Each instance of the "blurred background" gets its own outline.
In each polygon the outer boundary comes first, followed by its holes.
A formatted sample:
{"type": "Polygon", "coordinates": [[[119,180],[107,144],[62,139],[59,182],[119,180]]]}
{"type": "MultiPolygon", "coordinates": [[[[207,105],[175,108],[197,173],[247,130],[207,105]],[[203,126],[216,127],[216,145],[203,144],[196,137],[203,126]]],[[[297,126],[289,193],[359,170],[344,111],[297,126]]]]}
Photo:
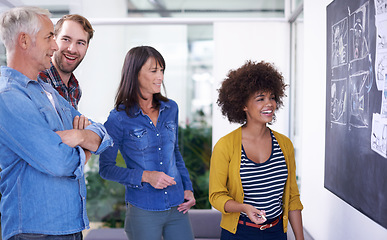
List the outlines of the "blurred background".
{"type": "MultiPolygon", "coordinates": [[[[303,0],[298,0],[130,0],[0,0],[0,12],[15,6],[28,5],[37,6],[50,10],[54,24],[62,15],[76,13],[85,16],[92,23],[95,33],[84,60],[76,70],[75,75],[80,83],[83,93],[79,106],[80,111],[93,120],[104,123],[113,106],[124,57],[130,48],[141,45],[149,45],[155,47],[166,59],[165,81],[165,95],[179,104],[179,139],[180,149],[191,176],[197,202],[195,208],[211,208],[208,199],[208,170],[212,147],[220,137],[237,127],[222,117],[216,104],[217,90],[229,70],[237,68],[248,60],[273,62],[283,74],[289,86],[284,108],[277,114],[277,121],[270,127],[287,135],[292,139],[296,149],[296,155],[300,144],[300,135],[299,130],[302,123],[299,119],[303,111],[300,103],[302,95],[295,93],[302,90],[303,76],[303,0]]],[[[86,176],[88,190],[87,201],[87,209],[92,228],[107,227],[123,227],[125,212],[124,187],[117,183],[104,180],[98,175],[98,156],[93,156],[87,165],[86,176]]],[[[0,65],[6,65],[4,45],[0,45],[0,65]]],[[[126,166],[120,154],[117,158],[117,165],[126,166]]],[[[297,157],[299,169],[303,162],[297,157]]],[[[298,178],[301,187],[301,173],[298,178]]]]}

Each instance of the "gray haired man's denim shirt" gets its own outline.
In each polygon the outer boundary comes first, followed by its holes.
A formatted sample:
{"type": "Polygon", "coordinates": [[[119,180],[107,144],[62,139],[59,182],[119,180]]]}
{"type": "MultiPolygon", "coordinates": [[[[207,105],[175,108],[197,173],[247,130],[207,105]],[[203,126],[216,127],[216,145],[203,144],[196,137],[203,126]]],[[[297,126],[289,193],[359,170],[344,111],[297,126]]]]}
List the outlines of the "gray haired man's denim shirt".
{"type": "MultiPolygon", "coordinates": [[[[0,81],[0,166],[2,170],[0,174],[0,188],[2,196],[0,205],[2,234],[4,240],[20,233],[34,233],[56,235],[64,235],[81,231],[89,227],[89,222],[86,212],[86,188],[84,174],[85,153],[80,146],[73,148],[63,143],[56,131],[73,129],[73,118],[80,113],[76,110],[49,85],[40,80],[36,81],[30,79],[16,70],[2,66],[0,81]],[[50,92],[55,103],[55,108],[45,93],[50,92]]],[[[102,124],[94,123],[86,128],[98,134],[101,138],[102,142],[95,154],[99,154],[113,143],[102,124]]]]}

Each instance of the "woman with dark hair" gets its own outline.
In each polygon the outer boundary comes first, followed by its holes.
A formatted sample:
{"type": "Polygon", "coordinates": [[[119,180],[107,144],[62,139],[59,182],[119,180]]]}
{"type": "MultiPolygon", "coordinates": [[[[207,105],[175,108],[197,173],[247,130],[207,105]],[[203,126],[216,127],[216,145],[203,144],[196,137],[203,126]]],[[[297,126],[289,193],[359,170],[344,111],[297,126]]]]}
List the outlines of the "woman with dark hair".
{"type": "Polygon", "coordinates": [[[160,92],[164,77],[165,61],[161,54],[154,48],[147,46],[139,46],[131,49],[126,55],[123,67],[121,80],[116,97],[115,108],[111,111],[105,126],[108,132],[114,141],[114,146],[106,150],[100,157],[100,175],[105,179],[118,182],[124,185],[126,189],[125,198],[127,209],[125,221],[125,230],[129,240],[160,240],[162,235],[164,240],[194,239],[187,211],[195,204],[191,181],[178,147],[178,106],[174,101],[162,96],[160,92]],[[118,149],[124,158],[127,168],[115,166],[118,149]]]}
{"type": "Polygon", "coordinates": [[[296,177],[294,151],[291,141],[285,136],[267,127],[275,118],[275,111],[283,105],[283,100],[286,85],[282,76],[271,63],[247,61],[244,65],[236,70],[230,71],[219,90],[219,96],[217,102],[221,109],[222,114],[227,117],[230,122],[239,123],[243,125],[220,139],[215,146],[211,157],[210,174],[209,199],[211,204],[222,213],[221,225],[222,229],[221,240],[228,240],[271,239],[276,240],[288,239],[286,233],[289,219],[297,240],[304,240],[303,233],[301,211],[303,207],[300,201],[296,177]]]}

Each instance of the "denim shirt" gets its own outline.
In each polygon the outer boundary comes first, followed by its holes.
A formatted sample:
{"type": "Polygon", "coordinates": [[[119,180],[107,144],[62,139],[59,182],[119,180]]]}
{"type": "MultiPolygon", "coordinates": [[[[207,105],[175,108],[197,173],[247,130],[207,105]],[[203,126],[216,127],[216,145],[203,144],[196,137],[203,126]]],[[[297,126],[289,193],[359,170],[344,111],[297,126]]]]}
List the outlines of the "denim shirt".
{"type": "MultiPolygon", "coordinates": [[[[0,205],[2,234],[4,240],[20,233],[35,233],[55,235],[64,235],[81,231],[90,227],[86,212],[86,188],[84,174],[85,153],[81,147],[72,148],[62,142],[56,131],[73,129],[73,118],[80,113],[76,110],[48,84],[39,79],[35,81],[28,78],[16,70],[2,66],[0,81],[0,169],[0,189],[2,196],[0,205]],[[51,93],[55,104],[55,108],[45,93],[51,93]]],[[[95,154],[99,154],[113,143],[102,124],[94,123],[86,128],[98,134],[102,138],[102,142],[95,154]]]]}
{"type": "Polygon", "coordinates": [[[101,154],[99,159],[100,165],[100,175],[105,179],[115,181],[124,185],[126,189],[125,200],[136,207],[146,210],[153,211],[161,211],[170,209],[184,202],[184,190],[193,190],[188,171],[179,150],[178,143],[178,106],[174,101],[170,100],[167,102],[160,102],[159,114],[156,126],[147,115],[146,115],[137,107],[133,108],[134,117],[129,117],[124,110],[124,106],[120,106],[120,112],[115,109],[111,111],[105,126],[109,134],[114,139],[114,146],[109,148],[101,154]],[[144,170],[153,171],[160,171],[174,178],[176,185],[170,186],[164,189],[156,189],[148,183],[141,182],[142,176],[144,170]],[[118,150],[120,151],[126,164],[126,168],[116,166],[116,158],[118,150]]]}

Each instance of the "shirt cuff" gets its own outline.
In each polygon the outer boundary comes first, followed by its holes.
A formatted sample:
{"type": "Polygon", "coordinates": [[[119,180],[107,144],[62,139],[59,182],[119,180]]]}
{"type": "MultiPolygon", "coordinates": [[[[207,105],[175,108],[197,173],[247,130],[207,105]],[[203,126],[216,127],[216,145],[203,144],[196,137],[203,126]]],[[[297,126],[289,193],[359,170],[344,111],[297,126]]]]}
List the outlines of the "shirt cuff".
{"type": "Polygon", "coordinates": [[[183,182],[184,190],[189,190],[193,192],[194,192],[193,188],[192,183],[191,181],[187,182],[183,182]]]}
{"type": "Polygon", "coordinates": [[[129,187],[133,188],[142,189],[143,187],[142,179],[143,171],[134,171],[132,177],[129,182],[134,183],[129,186],[129,187]]]}
{"type": "Polygon", "coordinates": [[[109,134],[107,132],[105,128],[102,124],[98,123],[93,123],[93,124],[86,127],[85,129],[91,130],[92,131],[96,133],[101,139],[102,140],[100,145],[98,149],[94,152],[90,152],[96,155],[98,155],[100,154],[109,147],[113,146],[113,141],[109,134]]]}
{"type": "Polygon", "coordinates": [[[80,159],[80,163],[76,170],[74,172],[75,179],[79,179],[84,177],[84,169],[86,158],[85,152],[84,151],[81,147],[77,146],[76,148],[79,152],[80,159]]]}

